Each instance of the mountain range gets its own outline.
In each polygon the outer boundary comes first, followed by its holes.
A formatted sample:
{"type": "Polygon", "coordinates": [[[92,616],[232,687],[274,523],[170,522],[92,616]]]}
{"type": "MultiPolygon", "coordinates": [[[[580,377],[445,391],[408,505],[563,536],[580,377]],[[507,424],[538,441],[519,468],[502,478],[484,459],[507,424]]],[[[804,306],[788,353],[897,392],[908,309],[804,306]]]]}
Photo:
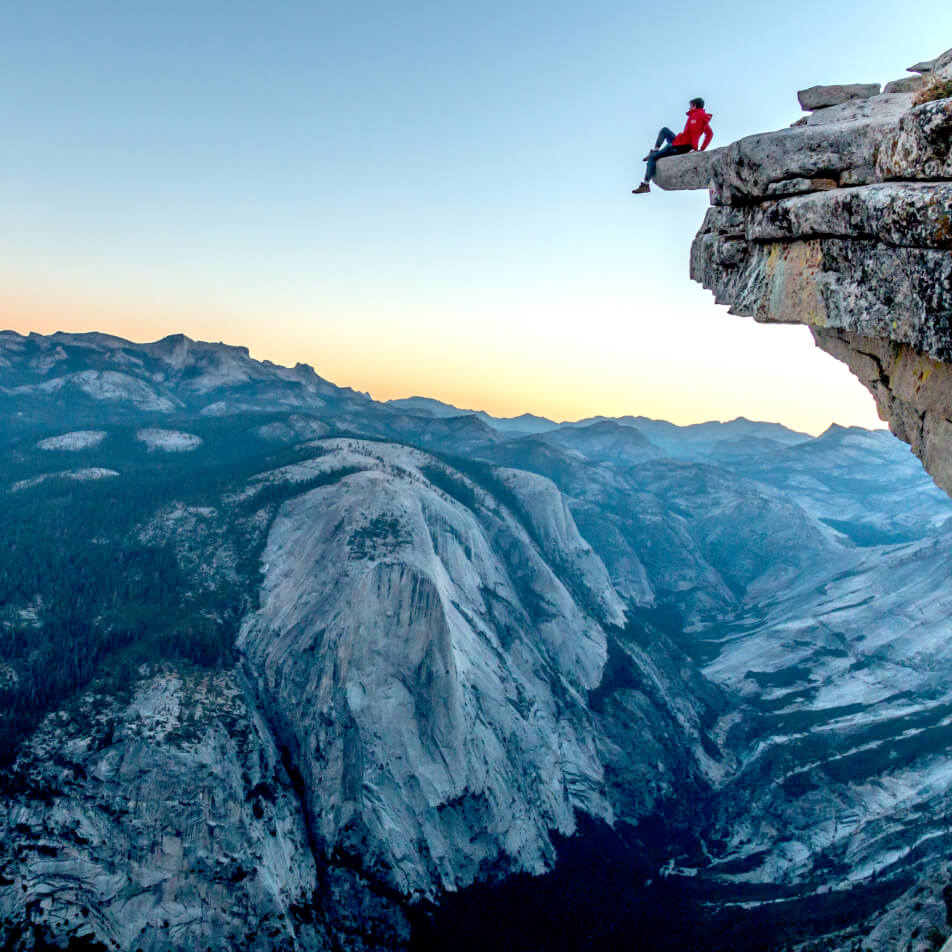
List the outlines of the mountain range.
{"type": "Polygon", "coordinates": [[[747,419],[683,427],[635,416],[559,423],[528,415],[503,420],[422,398],[384,403],[321,379],[312,368],[255,361],[246,349],[173,337],[143,345],[100,334],[2,334],[0,344],[0,535],[6,555],[0,571],[0,936],[4,949],[414,949],[458,947],[708,949],[925,949],[948,929],[952,712],[949,565],[952,504],[890,433],[833,426],[818,438],[747,419]]]}

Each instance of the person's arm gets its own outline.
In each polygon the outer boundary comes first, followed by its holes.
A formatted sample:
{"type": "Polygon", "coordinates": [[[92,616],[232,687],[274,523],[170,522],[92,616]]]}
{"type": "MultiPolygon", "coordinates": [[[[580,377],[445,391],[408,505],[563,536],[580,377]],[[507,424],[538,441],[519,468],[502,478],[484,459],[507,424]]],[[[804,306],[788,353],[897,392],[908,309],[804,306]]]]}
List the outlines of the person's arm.
{"type": "Polygon", "coordinates": [[[710,126],[711,125],[707,125],[704,131],[703,136],[703,141],[701,147],[701,151],[706,150],[713,137],[713,132],[710,126]]]}

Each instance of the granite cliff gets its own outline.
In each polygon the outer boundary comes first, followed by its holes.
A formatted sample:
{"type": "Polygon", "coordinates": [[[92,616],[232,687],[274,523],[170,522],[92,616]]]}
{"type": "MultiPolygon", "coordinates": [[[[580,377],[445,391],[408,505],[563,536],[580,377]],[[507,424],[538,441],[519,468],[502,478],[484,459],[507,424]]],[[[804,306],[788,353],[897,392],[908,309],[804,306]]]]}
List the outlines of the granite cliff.
{"type": "Polygon", "coordinates": [[[788,128],[748,136],[720,149],[665,160],[659,165],[658,184],[663,188],[710,188],[711,204],[691,250],[691,275],[736,314],[769,323],[808,324],[818,346],[844,362],[873,394],[880,414],[896,435],[910,444],[938,485],[952,491],[952,56],[952,50],[910,69],[917,74],[888,84],[817,87],[800,92],[800,103],[811,113],[788,128]]]}

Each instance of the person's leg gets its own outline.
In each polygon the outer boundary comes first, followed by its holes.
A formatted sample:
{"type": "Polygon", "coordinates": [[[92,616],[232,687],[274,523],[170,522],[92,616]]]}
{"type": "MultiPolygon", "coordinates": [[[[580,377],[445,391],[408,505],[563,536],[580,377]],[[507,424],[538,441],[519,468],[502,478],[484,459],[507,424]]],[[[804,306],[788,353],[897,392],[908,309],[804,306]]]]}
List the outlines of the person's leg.
{"type": "Polygon", "coordinates": [[[693,150],[690,145],[677,146],[670,144],[661,149],[650,153],[646,170],[645,181],[648,182],[654,177],[657,160],[663,157],[675,155],[681,155],[693,150]]]}
{"type": "Polygon", "coordinates": [[[676,154],[680,154],[681,150],[680,147],[676,147],[669,144],[663,148],[653,151],[648,155],[644,181],[649,183],[653,178],[655,174],[657,160],[663,157],[676,154]]]}
{"type": "Polygon", "coordinates": [[[674,140],[675,135],[671,130],[666,127],[662,127],[658,134],[655,144],[652,150],[644,157],[643,161],[647,161],[652,151],[656,152],[664,146],[664,145],[669,144],[674,140]]]}

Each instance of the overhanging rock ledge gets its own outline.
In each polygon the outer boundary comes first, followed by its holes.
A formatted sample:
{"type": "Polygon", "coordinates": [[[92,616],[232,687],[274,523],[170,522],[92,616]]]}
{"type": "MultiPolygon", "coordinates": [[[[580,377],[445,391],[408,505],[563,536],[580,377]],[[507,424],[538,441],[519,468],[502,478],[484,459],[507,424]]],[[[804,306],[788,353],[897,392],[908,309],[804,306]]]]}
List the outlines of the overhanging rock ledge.
{"type": "MultiPolygon", "coordinates": [[[[734,313],[768,323],[809,324],[817,345],[844,362],[872,392],[880,414],[896,435],[910,444],[938,485],[952,495],[952,97],[916,103],[916,93],[887,93],[821,108],[790,128],[748,136],[721,149],[661,160],[656,183],[666,189],[709,188],[712,202],[691,249],[691,275],[734,313]]],[[[952,82],[951,49],[933,62],[934,80],[952,82]]]]}

